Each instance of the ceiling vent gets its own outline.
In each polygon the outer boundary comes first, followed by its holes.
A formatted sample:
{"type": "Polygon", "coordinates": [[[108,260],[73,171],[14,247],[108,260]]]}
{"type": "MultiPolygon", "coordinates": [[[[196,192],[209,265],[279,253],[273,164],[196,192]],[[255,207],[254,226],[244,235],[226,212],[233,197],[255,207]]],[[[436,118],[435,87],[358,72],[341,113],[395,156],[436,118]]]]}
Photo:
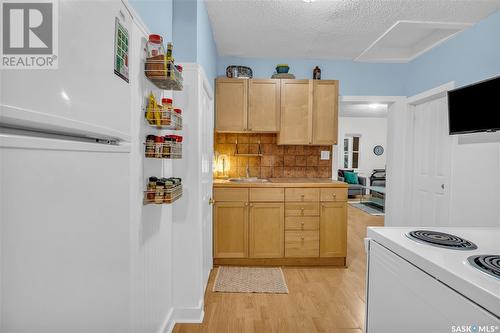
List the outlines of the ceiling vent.
{"type": "Polygon", "coordinates": [[[376,62],[405,63],[412,60],[453,36],[459,32],[471,26],[473,24],[465,23],[435,22],[415,21],[404,21],[398,21],[376,40],[356,58],[354,60],[358,62],[376,62]]]}

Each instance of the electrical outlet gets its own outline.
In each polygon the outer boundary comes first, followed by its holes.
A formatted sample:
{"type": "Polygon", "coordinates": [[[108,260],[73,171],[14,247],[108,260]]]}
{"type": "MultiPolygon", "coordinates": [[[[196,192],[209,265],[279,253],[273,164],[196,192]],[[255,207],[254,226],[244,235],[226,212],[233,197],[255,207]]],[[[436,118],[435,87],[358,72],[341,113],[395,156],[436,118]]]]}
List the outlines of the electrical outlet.
{"type": "Polygon", "coordinates": [[[320,159],[323,160],[329,160],[330,158],[330,151],[321,151],[321,154],[320,159]]]}

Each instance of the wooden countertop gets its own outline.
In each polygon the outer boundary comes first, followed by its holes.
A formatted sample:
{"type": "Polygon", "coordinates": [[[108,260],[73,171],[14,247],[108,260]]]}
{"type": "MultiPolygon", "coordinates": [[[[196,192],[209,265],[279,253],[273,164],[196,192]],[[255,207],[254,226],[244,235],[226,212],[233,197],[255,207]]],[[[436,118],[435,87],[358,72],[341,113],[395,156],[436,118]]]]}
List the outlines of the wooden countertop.
{"type": "Polygon", "coordinates": [[[348,184],[347,183],[334,180],[327,178],[270,178],[269,182],[263,183],[256,183],[248,182],[250,183],[240,182],[231,182],[226,179],[214,179],[213,183],[213,187],[216,188],[226,187],[229,188],[256,188],[287,187],[291,187],[295,188],[300,187],[312,187],[316,188],[320,187],[333,188],[347,188],[348,184]]]}

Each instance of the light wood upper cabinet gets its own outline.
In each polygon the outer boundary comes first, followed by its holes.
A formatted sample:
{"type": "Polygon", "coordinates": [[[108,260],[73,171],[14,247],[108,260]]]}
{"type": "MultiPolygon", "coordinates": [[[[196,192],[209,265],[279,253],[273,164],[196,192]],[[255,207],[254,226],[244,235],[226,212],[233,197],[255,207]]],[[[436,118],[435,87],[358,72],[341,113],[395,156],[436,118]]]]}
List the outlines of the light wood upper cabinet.
{"type": "Polygon", "coordinates": [[[338,128],[338,81],[332,80],[313,80],[313,116],[312,139],[312,144],[317,145],[328,145],[337,144],[338,128]]]}
{"type": "Polygon", "coordinates": [[[347,206],[346,202],[333,202],[325,203],[327,202],[321,204],[320,215],[320,257],[345,257],[347,250],[347,206]]]}
{"type": "Polygon", "coordinates": [[[248,102],[248,126],[247,130],[251,132],[279,132],[280,116],[280,80],[272,79],[263,80],[259,79],[250,79],[248,82],[248,89],[249,93],[248,102]]]}
{"type": "Polygon", "coordinates": [[[246,131],[247,127],[248,80],[244,79],[222,79],[216,79],[216,131],[237,132],[246,131]]]}
{"type": "Polygon", "coordinates": [[[214,258],[243,258],[248,257],[248,202],[216,202],[214,206],[214,258]]]}
{"type": "Polygon", "coordinates": [[[281,80],[281,120],[280,131],[278,137],[278,144],[305,145],[312,143],[312,91],[313,85],[311,80],[281,80]]]}
{"type": "Polygon", "coordinates": [[[284,256],[284,203],[250,203],[249,224],[249,256],[252,258],[280,258],[284,256]]]}
{"type": "Polygon", "coordinates": [[[279,132],[277,144],[286,145],[331,145],[337,143],[338,129],[338,97],[339,83],[335,80],[299,80],[291,79],[287,80],[269,79],[236,79],[218,78],[216,82],[216,132],[245,132],[249,133],[272,132],[279,132]]]}

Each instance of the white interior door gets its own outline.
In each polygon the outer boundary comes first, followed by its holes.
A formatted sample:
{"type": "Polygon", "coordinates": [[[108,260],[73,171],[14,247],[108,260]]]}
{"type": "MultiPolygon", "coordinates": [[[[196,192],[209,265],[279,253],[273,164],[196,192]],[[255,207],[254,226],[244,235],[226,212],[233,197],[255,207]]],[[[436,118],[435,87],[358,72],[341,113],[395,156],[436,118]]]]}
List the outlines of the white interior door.
{"type": "Polygon", "coordinates": [[[203,267],[203,281],[205,285],[208,281],[208,277],[212,268],[212,207],[210,204],[210,199],[212,195],[213,172],[212,174],[213,152],[214,124],[214,115],[213,96],[207,82],[204,80],[202,83],[202,87],[200,95],[201,119],[201,144],[202,170],[201,174],[202,214],[202,235],[203,267]]]}
{"type": "Polygon", "coordinates": [[[424,226],[445,226],[449,224],[450,196],[451,150],[452,139],[449,135],[447,115],[447,97],[441,97],[412,106],[414,128],[413,135],[413,146],[412,153],[413,168],[411,194],[411,217],[413,225],[424,226]]]}

